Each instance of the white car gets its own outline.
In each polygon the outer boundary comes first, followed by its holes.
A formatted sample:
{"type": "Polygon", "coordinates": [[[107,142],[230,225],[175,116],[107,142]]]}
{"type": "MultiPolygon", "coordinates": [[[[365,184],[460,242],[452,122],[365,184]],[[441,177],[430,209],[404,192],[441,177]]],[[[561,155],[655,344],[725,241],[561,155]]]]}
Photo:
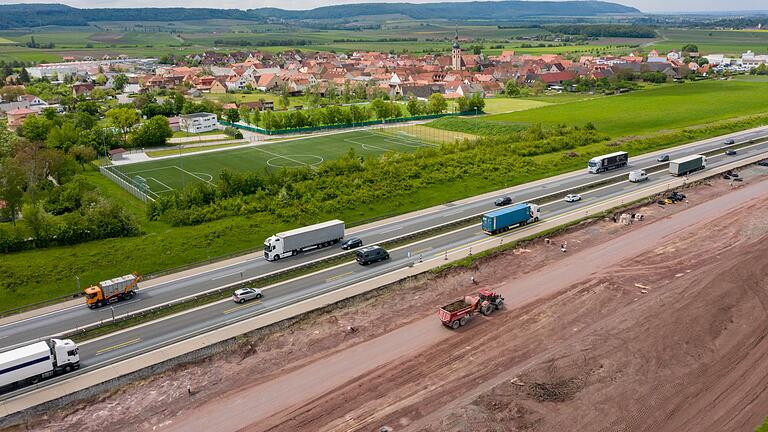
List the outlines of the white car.
{"type": "Polygon", "coordinates": [[[567,202],[574,202],[579,201],[582,199],[581,195],[577,194],[567,194],[564,200],[567,202]]]}
{"type": "Polygon", "coordinates": [[[262,291],[261,289],[247,288],[242,288],[244,289],[239,289],[234,292],[233,296],[233,300],[237,303],[243,303],[248,300],[255,299],[259,299],[263,297],[262,291]]]}

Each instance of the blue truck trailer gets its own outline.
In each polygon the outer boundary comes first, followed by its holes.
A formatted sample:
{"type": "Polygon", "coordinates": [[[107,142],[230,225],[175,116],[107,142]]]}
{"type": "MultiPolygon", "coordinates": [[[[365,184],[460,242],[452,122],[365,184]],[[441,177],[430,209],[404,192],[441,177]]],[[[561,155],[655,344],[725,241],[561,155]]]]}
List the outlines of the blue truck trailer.
{"type": "Polygon", "coordinates": [[[500,232],[506,231],[515,226],[523,226],[529,223],[538,221],[540,216],[540,210],[538,205],[527,203],[521,203],[509,207],[489,212],[482,216],[482,228],[485,233],[490,234],[496,234],[500,232]]]}

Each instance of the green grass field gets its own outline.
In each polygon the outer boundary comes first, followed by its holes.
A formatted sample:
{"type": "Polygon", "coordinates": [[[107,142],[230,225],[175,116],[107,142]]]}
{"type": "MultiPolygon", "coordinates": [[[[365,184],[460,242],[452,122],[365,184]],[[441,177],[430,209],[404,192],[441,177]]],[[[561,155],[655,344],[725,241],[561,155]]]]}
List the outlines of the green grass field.
{"type": "Polygon", "coordinates": [[[143,178],[149,188],[150,195],[154,196],[182,189],[189,184],[203,182],[212,183],[223,169],[239,171],[257,171],[287,168],[314,167],[323,162],[341,157],[351,149],[362,157],[377,156],[387,152],[410,152],[419,148],[435,146],[442,142],[475,137],[459,132],[444,131],[422,126],[400,126],[389,128],[331,134],[274,143],[268,143],[224,151],[178,157],[126,165],[117,165],[111,169],[133,183],[141,183],[137,176],[143,178]]]}
{"type": "Polygon", "coordinates": [[[544,126],[567,125],[581,125],[591,121],[598,129],[614,136],[637,136],[712,122],[724,119],[766,112],[768,96],[768,80],[704,81],[661,87],[620,95],[547,106],[520,111],[483,117],[487,121],[502,121],[523,124],[540,124],[544,126]]]}
{"type": "Polygon", "coordinates": [[[709,54],[718,53],[739,55],[749,49],[758,54],[764,54],[768,52],[768,31],[737,31],[694,29],[660,29],[659,32],[662,37],[658,42],[652,43],[652,47],[665,52],[672,49],[681,50],[682,46],[691,43],[696,44],[702,54],[709,54]]]}

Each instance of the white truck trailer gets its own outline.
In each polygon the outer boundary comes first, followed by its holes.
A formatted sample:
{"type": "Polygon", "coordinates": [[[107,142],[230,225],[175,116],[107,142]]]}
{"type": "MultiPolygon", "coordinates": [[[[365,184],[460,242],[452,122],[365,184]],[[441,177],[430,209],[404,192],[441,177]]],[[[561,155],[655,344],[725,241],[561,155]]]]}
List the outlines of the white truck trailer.
{"type": "Polygon", "coordinates": [[[307,249],[315,247],[325,247],[339,242],[344,237],[345,227],[344,222],[339,220],[334,220],[325,222],[280,233],[278,233],[266,239],[264,243],[264,256],[269,261],[276,261],[283,257],[295,255],[307,249]]]}
{"type": "Polygon", "coordinates": [[[0,388],[13,384],[23,385],[36,383],[43,379],[79,368],[79,352],[77,344],[71,340],[51,339],[47,341],[41,341],[0,353],[0,388]]]}

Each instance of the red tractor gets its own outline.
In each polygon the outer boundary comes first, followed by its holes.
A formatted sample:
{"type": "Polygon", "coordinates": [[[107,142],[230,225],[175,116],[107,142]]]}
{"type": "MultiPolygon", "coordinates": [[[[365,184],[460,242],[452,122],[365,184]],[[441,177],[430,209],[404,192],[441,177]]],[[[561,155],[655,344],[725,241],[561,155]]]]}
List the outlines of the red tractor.
{"type": "Polygon", "coordinates": [[[472,316],[477,312],[487,316],[496,310],[502,308],[504,299],[500,294],[488,290],[480,289],[477,296],[466,296],[462,299],[453,302],[440,308],[438,312],[438,315],[444,325],[456,329],[468,323],[472,316]]]}

